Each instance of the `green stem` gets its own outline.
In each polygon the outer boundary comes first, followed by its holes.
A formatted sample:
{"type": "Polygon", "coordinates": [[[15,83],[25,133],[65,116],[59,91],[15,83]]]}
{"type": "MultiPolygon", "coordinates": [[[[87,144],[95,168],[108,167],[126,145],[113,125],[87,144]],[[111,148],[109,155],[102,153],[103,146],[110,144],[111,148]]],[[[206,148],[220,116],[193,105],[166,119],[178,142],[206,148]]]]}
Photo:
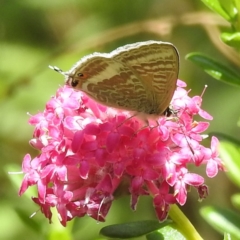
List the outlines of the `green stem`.
{"type": "Polygon", "coordinates": [[[176,225],[176,227],[186,238],[186,239],[190,240],[194,239],[195,240],[203,240],[203,239],[199,234],[191,223],[188,219],[179,208],[176,204],[174,205],[172,205],[169,212],[169,215],[176,225]]]}

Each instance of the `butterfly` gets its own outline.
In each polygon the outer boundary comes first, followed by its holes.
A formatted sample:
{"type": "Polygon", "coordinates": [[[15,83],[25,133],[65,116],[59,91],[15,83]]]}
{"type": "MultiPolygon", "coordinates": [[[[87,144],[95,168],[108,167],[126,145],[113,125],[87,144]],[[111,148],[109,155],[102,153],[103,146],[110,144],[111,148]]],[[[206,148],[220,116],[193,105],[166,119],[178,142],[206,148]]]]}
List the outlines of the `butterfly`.
{"type": "Polygon", "coordinates": [[[109,53],[94,53],[86,56],[81,59],[68,71],[64,72],[57,67],[49,67],[65,76],[66,84],[77,90],[83,91],[90,97],[98,102],[107,106],[150,115],[171,115],[169,105],[175,90],[178,77],[179,67],[179,55],[177,49],[172,43],[157,41],[149,40],[151,41],[139,42],[122,46],[109,53]]]}

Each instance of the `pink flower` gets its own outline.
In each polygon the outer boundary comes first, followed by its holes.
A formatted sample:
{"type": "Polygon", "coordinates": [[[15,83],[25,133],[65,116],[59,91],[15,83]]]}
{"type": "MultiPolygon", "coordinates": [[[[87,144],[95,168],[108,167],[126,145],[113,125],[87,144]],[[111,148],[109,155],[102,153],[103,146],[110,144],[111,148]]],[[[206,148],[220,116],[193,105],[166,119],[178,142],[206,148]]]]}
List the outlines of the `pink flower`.
{"type": "Polygon", "coordinates": [[[201,142],[203,138],[201,134],[208,128],[209,122],[197,122],[192,118],[197,114],[210,121],[211,116],[201,108],[202,97],[197,96],[190,98],[184,88],[186,84],[178,79],[178,85],[170,106],[177,112],[175,117],[160,116],[156,121],[149,121],[149,127],[137,116],[133,118],[130,112],[110,108],[97,103],[81,92],[77,92],[67,86],[59,88],[56,95],[47,103],[44,111],[30,117],[29,123],[35,127],[33,138],[29,143],[41,153],[33,159],[28,154],[24,157],[22,169],[25,175],[18,194],[22,195],[29,186],[36,185],[39,194],[33,200],[51,223],[51,208],[55,206],[59,214],[59,219],[63,226],[73,218],[87,215],[99,221],[104,221],[114,199],[114,193],[118,188],[124,193],[128,190],[131,195],[131,207],[135,210],[140,196],[145,195],[152,196],[157,218],[162,221],[167,218],[170,205],[178,202],[181,206],[186,203],[187,197],[187,190],[192,186],[197,189],[200,198],[205,198],[208,192],[202,176],[188,170],[189,165],[198,166],[205,164],[208,177],[214,177],[224,166],[218,157],[217,148],[218,139],[212,137],[211,149],[202,146],[201,142]],[[129,183],[128,188],[121,189],[125,182],[129,183]]]}

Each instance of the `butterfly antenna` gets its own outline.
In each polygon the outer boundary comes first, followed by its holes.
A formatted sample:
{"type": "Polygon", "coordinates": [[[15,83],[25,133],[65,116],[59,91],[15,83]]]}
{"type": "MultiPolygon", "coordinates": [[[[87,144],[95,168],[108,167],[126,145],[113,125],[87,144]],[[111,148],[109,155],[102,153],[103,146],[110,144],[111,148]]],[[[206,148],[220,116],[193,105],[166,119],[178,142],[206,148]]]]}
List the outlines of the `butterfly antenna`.
{"type": "Polygon", "coordinates": [[[59,68],[58,67],[49,65],[49,68],[65,76],[68,75],[66,72],[64,72],[59,68]]]}

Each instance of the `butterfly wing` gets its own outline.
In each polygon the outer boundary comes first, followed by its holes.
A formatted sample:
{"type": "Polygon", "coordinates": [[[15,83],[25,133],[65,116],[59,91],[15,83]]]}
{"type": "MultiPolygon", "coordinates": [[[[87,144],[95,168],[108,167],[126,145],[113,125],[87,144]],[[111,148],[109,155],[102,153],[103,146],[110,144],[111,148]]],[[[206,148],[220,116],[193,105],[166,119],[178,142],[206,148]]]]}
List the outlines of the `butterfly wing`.
{"type": "Polygon", "coordinates": [[[127,45],[115,50],[114,54],[114,58],[118,60],[123,62],[123,64],[129,66],[138,78],[145,90],[145,94],[139,91],[135,92],[138,96],[144,103],[145,109],[141,112],[152,114],[160,115],[168,108],[176,87],[176,82],[178,77],[179,65],[179,58],[178,53],[176,49],[172,44],[163,42],[153,41],[149,41],[147,42],[143,42],[132,44],[127,45]]]}
{"type": "Polygon", "coordinates": [[[91,55],[90,55],[83,58],[69,71],[68,75],[67,84],[72,85],[76,89],[83,91],[96,101],[102,104],[112,107],[119,108],[132,111],[142,111],[145,109],[137,109],[137,107],[141,101],[136,94],[136,89],[141,92],[145,100],[147,97],[146,92],[143,85],[137,78],[131,68],[112,58],[109,54],[104,54],[96,53],[91,55]]]}
{"type": "Polygon", "coordinates": [[[171,44],[165,44],[161,42],[150,41],[126,45],[108,54],[94,53],[83,58],[71,69],[67,75],[69,76],[67,82],[75,88],[83,91],[98,102],[112,107],[150,114],[154,114],[159,115],[163,113],[169,105],[176,85],[178,69],[178,58],[176,50],[171,44]]]}

